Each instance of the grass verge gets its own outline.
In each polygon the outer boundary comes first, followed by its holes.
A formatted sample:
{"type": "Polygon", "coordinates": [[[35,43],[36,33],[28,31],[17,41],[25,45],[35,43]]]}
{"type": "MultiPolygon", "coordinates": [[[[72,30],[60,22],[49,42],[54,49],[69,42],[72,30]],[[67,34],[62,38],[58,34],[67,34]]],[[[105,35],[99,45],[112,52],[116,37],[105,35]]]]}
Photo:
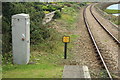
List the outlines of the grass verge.
{"type": "Polygon", "coordinates": [[[116,10],[108,9],[103,10],[109,14],[115,14],[120,13],[120,10],[116,10]]]}
{"type": "Polygon", "coordinates": [[[43,77],[48,78],[59,78],[61,76],[62,72],[62,68],[63,67],[59,66],[48,64],[44,63],[46,64],[36,64],[32,65],[34,64],[28,65],[8,65],[3,67],[5,75],[4,73],[3,78],[5,77],[8,78],[45,78],[43,77]],[[9,76],[8,74],[9,72],[9,76]]]}

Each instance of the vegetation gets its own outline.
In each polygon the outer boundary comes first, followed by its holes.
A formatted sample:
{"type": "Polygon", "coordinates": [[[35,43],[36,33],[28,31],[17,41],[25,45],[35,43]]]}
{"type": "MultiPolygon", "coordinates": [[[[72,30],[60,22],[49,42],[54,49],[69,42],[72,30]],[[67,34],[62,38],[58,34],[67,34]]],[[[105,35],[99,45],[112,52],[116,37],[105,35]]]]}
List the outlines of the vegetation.
{"type": "MultiPolygon", "coordinates": [[[[42,59],[42,57],[40,57],[41,61],[38,62],[44,62],[46,63],[42,65],[38,64],[37,65],[36,58],[34,56],[35,54],[33,51],[37,52],[42,50],[43,51],[39,53],[47,53],[51,54],[53,52],[54,54],[53,49],[55,52],[56,45],[57,40],[55,42],[55,38],[56,39],[60,39],[56,37],[59,37],[58,35],[56,36],[57,32],[55,32],[55,30],[48,28],[48,25],[42,25],[42,18],[43,20],[45,13],[44,15],[44,10],[41,5],[45,6],[45,2],[44,4],[40,3],[31,3],[27,2],[29,3],[3,3],[3,15],[2,26],[3,36],[2,40],[3,48],[3,60],[2,58],[3,64],[3,73],[6,73],[6,70],[9,75],[5,75],[2,77],[26,77],[24,76],[29,77],[33,75],[35,75],[32,77],[42,77],[43,75],[44,74],[44,77],[51,77],[55,76],[58,77],[59,77],[59,75],[57,76],[56,73],[60,73],[60,69],[61,70],[59,67],[63,68],[60,66],[57,68],[59,68],[58,71],[56,66],[48,64],[49,62],[48,63],[44,61],[46,59],[42,59]],[[12,46],[11,29],[11,19],[12,15],[18,14],[20,13],[25,13],[30,15],[31,24],[30,29],[31,49],[31,61],[35,61],[36,64],[32,65],[27,65],[22,66],[18,65],[13,65],[12,62],[12,54],[11,50],[12,46]],[[52,75],[45,76],[46,74],[50,74],[49,72],[53,70],[56,68],[56,70],[55,75],[52,76],[52,75]],[[35,71],[35,70],[39,72],[37,72],[38,75],[31,74],[31,75],[28,73],[35,71]],[[29,74],[28,76],[24,75],[26,76],[21,75],[24,73],[25,74],[29,74]],[[38,68],[42,68],[38,71],[37,68],[38,70],[37,66],[41,66],[38,68]],[[47,73],[43,74],[47,71],[45,70],[50,71],[47,73]],[[12,76],[14,75],[12,74],[16,74],[19,73],[18,75],[12,76]],[[54,40],[55,44],[52,44],[54,40]],[[39,73],[41,72],[39,71],[43,72],[44,73],[39,73]],[[28,67],[29,66],[29,68],[25,68],[28,67]],[[43,66],[43,68],[40,67],[43,66]],[[33,52],[34,54],[32,54],[33,52]],[[21,69],[21,73],[20,71],[21,69]],[[11,73],[12,75],[10,75],[11,73]],[[42,69],[44,70],[41,70],[42,69]],[[42,76],[39,76],[40,75],[42,76]]],[[[51,11],[53,10],[53,7],[52,6],[51,11]]],[[[40,54],[36,55],[37,56],[40,54]]],[[[43,56],[44,58],[44,55],[42,55],[43,56]]],[[[49,57],[50,59],[50,54],[49,57]]]]}
{"type": "Polygon", "coordinates": [[[69,3],[71,5],[68,5],[68,3],[4,3],[3,4],[3,47],[4,54],[3,61],[3,78],[61,78],[64,65],[68,61],[71,59],[73,54],[71,53],[70,52],[70,51],[73,46],[73,41],[75,41],[78,36],[78,35],[71,34],[70,32],[72,32],[76,26],[78,15],[80,5],[81,7],[80,3],[69,3]],[[31,41],[31,49],[30,64],[26,65],[16,65],[12,64],[11,45],[12,47],[11,38],[11,16],[19,13],[25,13],[30,14],[31,20],[31,37],[30,35],[31,41]],[[54,17],[55,20],[50,23],[46,24],[47,25],[42,25],[42,20],[45,14],[44,13],[46,10],[47,12],[47,13],[52,11],[55,10],[61,10],[54,13],[56,14],[54,17]],[[65,61],[63,55],[64,43],[63,45],[61,38],[62,40],[63,35],[67,35],[71,37],[71,43],[68,44],[68,59],[66,60],[65,61]],[[58,28],[62,28],[63,31],[66,30],[66,32],[62,32],[58,31],[61,30],[53,27],[58,26],[60,27],[58,28]],[[64,8],[62,11],[61,8],[64,7],[64,8]],[[47,7],[44,6],[47,5],[47,7]],[[5,11],[7,10],[8,12],[5,11]]]}
{"type": "Polygon", "coordinates": [[[53,19],[61,18],[61,14],[60,11],[56,11],[54,17],[53,15],[53,19]]]}
{"type": "Polygon", "coordinates": [[[42,9],[45,11],[50,11],[51,12],[57,10],[61,10],[62,7],[61,6],[51,5],[45,5],[41,7],[43,8],[42,9]]]}
{"type": "MultiPolygon", "coordinates": [[[[118,16],[116,16],[111,15],[109,16],[109,20],[110,20],[114,23],[118,25],[120,25],[120,21],[118,20],[118,16]]],[[[120,10],[115,10],[108,9],[104,10],[106,13],[111,14],[115,14],[120,13],[120,10]]]]}
{"type": "Polygon", "coordinates": [[[11,51],[12,42],[11,35],[11,26],[12,28],[11,23],[11,19],[12,15],[19,14],[19,13],[23,13],[30,14],[31,25],[30,29],[31,27],[30,31],[31,29],[30,33],[31,31],[31,43],[33,44],[37,44],[35,43],[43,41],[43,39],[46,39],[49,33],[47,29],[43,27],[42,22],[43,17],[44,19],[44,13],[42,12],[42,8],[36,5],[39,5],[36,3],[3,3],[3,18],[2,23],[3,23],[2,25],[3,29],[2,27],[3,35],[3,39],[2,37],[3,41],[2,39],[3,43],[2,41],[3,45],[3,54],[7,52],[11,51]],[[48,34],[45,34],[46,33],[48,34]],[[44,36],[46,37],[43,37],[44,36]]]}
{"type": "Polygon", "coordinates": [[[109,14],[115,14],[120,13],[120,10],[116,10],[108,9],[103,10],[109,14]]]}
{"type": "MultiPolygon", "coordinates": [[[[45,13],[48,13],[55,10],[61,9],[61,7],[55,6],[50,5],[46,6],[47,3],[41,4],[43,3],[33,3],[27,2],[29,3],[3,3],[3,19],[2,21],[3,25],[2,23],[3,29],[2,27],[3,35],[3,53],[7,53],[7,52],[11,51],[12,42],[11,35],[11,19],[12,15],[19,14],[19,13],[23,13],[30,14],[31,25],[30,30],[31,36],[30,40],[31,38],[31,44],[32,44],[36,45],[35,44],[43,42],[45,40],[50,37],[50,33],[52,32],[48,31],[50,30],[44,27],[46,26],[42,25],[42,21],[44,17],[45,14],[44,15],[44,10],[46,11],[45,13]]],[[[57,13],[56,15],[60,16],[60,12],[59,15],[57,13]]]]}

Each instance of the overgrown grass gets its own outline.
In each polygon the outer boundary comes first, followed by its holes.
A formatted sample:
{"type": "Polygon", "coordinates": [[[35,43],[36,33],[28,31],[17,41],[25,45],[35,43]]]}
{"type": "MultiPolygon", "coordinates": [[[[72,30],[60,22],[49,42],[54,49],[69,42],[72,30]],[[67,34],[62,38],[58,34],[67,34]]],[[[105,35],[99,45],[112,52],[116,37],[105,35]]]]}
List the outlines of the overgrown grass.
{"type": "MultiPolygon", "coordinates": [[[[112,22],[118,25],[120,25],[120,21],[118,16],[111,16],[110,19],[112,22]]],[[[120,13],[120,10],[117,10],[108,9],[104,10],[106,13],[111,14],[115,14],[120,13]]]]}
{"type": "Polygon", "coordinates": [[[62,15],[61,19],[60,19],[63,24],[63,25],[60,26],[65,27],[68,29],[74,29],[75,28],[75,24],[77,20],[78,14],[78,9],[71,7],[65,7],[62,11],[62,15]],[[64,22],[63,23],[63,21],[64,21],[64,22]]]}
{"type": "MultiPolygon", "coordinates": [[[[54,36],[55,38],[48,40],[47,40],[43,43],[36,45],[31,45],[31,51],[30,62],[34,64],[22,65],[16,65],[10,64],[12,63],[5,65],[7,64],[3,64],[3,78],[61,78],[62,76],[62,72],[64,65],[60,62],[64,60],[63,55],[63,45],[62,41],[58,38],[57,39],[56,36],[54,36]],[[56,38],[56,41],[54,39],[56,38]]],[[[56,35],[58,36],[58,37],[60,36],[56,35]]]]}
{"type": "MultiPolygon", "coordinates": [[[[67,29],[67,32],[59,33],[61,32],[56,32],[55,30],[51,29],[49,30],[53,33],[52,34],[49,39],[39,44],[35,45],[31,45],[31,55],[30,62],[34,63],[33,64],[23,65],[14,65],[10,63],[11,64],[3,64],[3,78],[60,78],[62,77],[62,73],[64,65],[64,61],[67,61],[64,58],[64,43],[62,41],[63,34],[64,35],[70,36],[70,41],[72,42],[68,43],[68,56],[67,60],[70,60],[73,56],[73,54],[70,54],[72,46],[73,47],[74,47],[73,42],[79,37],[78,35],[74,35],[72,32],[76,26],[77,16],[79,14],[76,8],[72,7],[65,7],[64,11],[63,9],[62,12],[61,19],[58,19],[57,22],[55,22],[58,26],[67,29]],[[62,23],[62,25],[60,24],[57,23],[62,23]],[[52,30],[54,31],[51,31],[52,30]]],[[[49,25],[45,27],[48,27],[48,29],[50,25],[49,25]]],[[[53,25],[52,25],[50,26],[55,26],[53,25]]],[[[50,22],[49,24],[51,24],[50,22]]]]}
{"type": "Polygon", "coordinates": [[[3,66],[4,71],[3,74],[4,74],[3,77],[4,79],[4,77],[9,78],[45,78],[43,77],[48,78],[60,78],[62,75],[61,76],[62,72],[62,67],[61,66],[53,65],[45,63],[43,64],[36,64],[32,65],[34,64],[28,65],[13,65],[3,66]]]}
{"type": "Polygon", "coordinates": [[[110,9],[105,9],[104,11],[108,13],[109,14],[115,14],[120,13],[120,10],[116,10],[110,9]]]}

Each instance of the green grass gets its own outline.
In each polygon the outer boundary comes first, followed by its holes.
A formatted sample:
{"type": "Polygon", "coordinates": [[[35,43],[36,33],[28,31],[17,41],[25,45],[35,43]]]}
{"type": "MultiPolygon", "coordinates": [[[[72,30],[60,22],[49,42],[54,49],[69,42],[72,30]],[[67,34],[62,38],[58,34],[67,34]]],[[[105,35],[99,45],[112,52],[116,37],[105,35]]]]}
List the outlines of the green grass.
{"type": "MultiPolygon", "coordinates": [[[[39,45],[36,45],[35,49],[37,46],[38,49],[35,50],[31,49],[31,55],[30,62],[34,62],[36,64],[20,65],[15,65],[11,64],[5,65],[3,63],[3,78],[61,78],[62,76],[62,72],[64,65],[63,66],[61,62],[64,61],[63,56],[63,44],[64,43],[60,42],[55,46],[59,46],[55,49],[57,50],[53,49],[53,51],[47,50],[49,51],[42,50],[39,48],[43,48],[42,47],[44,48],[48,46],[45,46],[47,45],[41,44],[43,46],[39,47],[41,46],[39,45]]],[[[33,47],[32,45],[31,48],[33,47]]]]}
{"type": "Polygon", "coordinates": [[[105,9],[104,11],[110,14],[115,14],[120,13],[120,10],[115,10],[109,9],[105,9]]]}
{"type": "MultiPolygon", "coordinates": [[[[120,25],[120,20],[118,20],[118,16],[112,16],[110,15],[105,17],[110,17],[110,20],[117,25],[120,25]]],[[[109,14],[115,14],[120,13],[120,10],[116,10],[106,9],[104,11],[109,14]]]]}
{"type": "MultiPolygon", "coordinates": [[[[79,10],[73,7],[66,7],[62,10],[62,14],[61,19],[56,20],[62,24],[63,25],[58,25],[65,28],[66,30],[67,28],[67,32],[64,32],[63,35],[70,36],[70,43],[68,43],[68,49],[70,49],[74,47],[73,43],[76,39],[77,41],[77,37],[78,39],[79,35],[74,35],[74,31],[77,25],[76,25],[78,20],[79,10]]],[[[70,53],[69,50],[68,53],[70,53]]]]}
{"type": "Polygon", "coordinates": [[[65,27],[68,29],[74,29],[75,28],[75,24],[77,20],[78,14],[78,10],[72,7],[66,7],[62,10],[62,14],[61,19],[60,19],[63,24],[63,25],[60,26],[65,27]],[[65,22],[62,22],[63,21],[65,22]]]}
{"type": "Polygon", "coordinates": [[[61,61],[63,61],[63,54],[62,50],[64,49],[61,48],[62,46],[61,46],[56,49],[60,51],[59,52],[54,50],[55,52],[56,53],[52,53],[44,52],[36,50],[31,52],[31,55],[30,62],[34,62],[36,64],[20,65],[12,65],[14,64],[3,65],[3,78],[61,78],[62,76],[62,72],[64,65],[61,65],[61,61]]]}
{"type": "Polygon", "coordinates": [[[32,65],[34,64],[30,65],[13,65],[15,66],[11,65],[5,66],[2,68],[4,69],[3,78],[44,78],[42,77],[49,78],[59,78],[63,75],[61,75],[62,73],[62,68],[63,67],[49,64],[38,64],[32,65]],[[6,72],[8,73],[5,73],[6,72]]]}

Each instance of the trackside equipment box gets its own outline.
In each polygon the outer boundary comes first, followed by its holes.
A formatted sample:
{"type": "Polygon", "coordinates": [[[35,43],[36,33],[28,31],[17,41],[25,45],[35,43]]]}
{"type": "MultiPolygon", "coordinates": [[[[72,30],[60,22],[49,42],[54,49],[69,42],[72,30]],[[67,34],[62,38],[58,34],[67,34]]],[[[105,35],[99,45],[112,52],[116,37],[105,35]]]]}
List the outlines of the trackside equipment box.
{"type": "Polygon", "coordinates": [[[30,21],[29,14],[15,14],[17,15],[13,15],[12,18],[12,38],[13,52],[13,63],[16,64],[27,64],[29,62],[30,54],[30,21]]]}

